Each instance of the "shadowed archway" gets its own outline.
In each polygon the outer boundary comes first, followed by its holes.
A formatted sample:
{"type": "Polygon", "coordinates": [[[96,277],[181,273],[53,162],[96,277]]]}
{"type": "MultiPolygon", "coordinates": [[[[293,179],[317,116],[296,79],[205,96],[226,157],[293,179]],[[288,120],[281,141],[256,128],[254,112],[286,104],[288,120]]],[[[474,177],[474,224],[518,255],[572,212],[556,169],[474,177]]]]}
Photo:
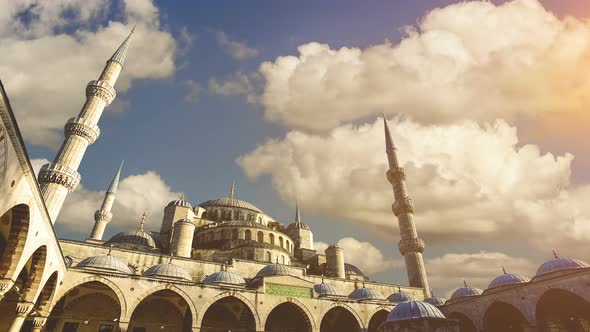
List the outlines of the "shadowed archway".
{"type": "Polygon", "coordinates": [[[590,303],[577,295],[568,291],[559,289],[551,289],[544,293],[537,303],[536,312],[537,322],[537,326],[540,332],[590,332],[590,303]]]}
{"type": "Polygon", "coordinates": [[[351,312],[344,308],[339,306],[336,306],[327,312],[322,319],[320,327],[320,332],[360,332],[360,327],[355,317],[351,312]]]}
{"type": "Polygon", "coordinates": [[[503,302],[494,302],[487,310],[484,316],[484,327],[486,332],[524,332],[528,325],[526,320],[519,310],[510,304],[503,302]]]}
{"type": "Polygon", "coordinates": [[[238,332],[252,332],[256,331],[256,323],[252,312],[244,302],[237,298],[232,296],[228,296],[214,302],[206,311],[202,320],[200,331],[207,332],[223,332],[227,331],[238,332]]]}
{"type": "Polygon", "coordinates": [[[185,299],[173,290],[167,289],[163,289],[150,294],[139,303],[133,312],[129,324],[129,331],[137,330],[147,332],[163,331],[170,332],[192,332],[192,314],[189,306],[185,299]]]}
{"type": "Polygon", "coordinates": [[[381,324],[386,321],[388,315],[388,311],[384,310],[381,310],[377,312],[371,317],[368,327],[368,332],[377,332],[381,324]]]}
{"type": "Polygon", "coordinates": [[[25,243],[28,232],[30,215],[28,206],[24,204],[20,204],[15,206],[3,214],[0,218],[0,279],[7,278],[12,278],[16,272],[16,269],[25,246],[25,243]]]}
{"type": "Polygon", "coordinates": [[[309,318],[302,308],[295,304],[290,302],[286,302],[278,305],[272,310],[266,320],[265,327],[265,331],[270,332],[312,332],[312,327],[309,318]]]}
{"type": "Polygon", "coordinates": [[[459,332],[477,332],[477,329],[473,321],[463,314],[456,312],[455,312],[448,315],[448,318],[458,321],[459,325],[459,332]]]}

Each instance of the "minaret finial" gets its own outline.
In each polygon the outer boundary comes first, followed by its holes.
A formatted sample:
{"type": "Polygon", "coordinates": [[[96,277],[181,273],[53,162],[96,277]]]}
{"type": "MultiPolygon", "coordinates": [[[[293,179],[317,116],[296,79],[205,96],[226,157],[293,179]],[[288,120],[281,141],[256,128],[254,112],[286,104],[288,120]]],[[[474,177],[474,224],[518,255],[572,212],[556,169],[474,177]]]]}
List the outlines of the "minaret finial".
{"type": "Polygon", "coordinates": [[[147,216],[147,211],[146,209],[142,215],[140,223],[139,231],[144,231],[144,227],[147,216]]]}
{"type": "Polygon", "coordinates": [[[233,180],[231,185],[230,192],[230,199],[234,199],[235,193],[235,180],[233,180]]]}
{"type": "Polygon", "coordinates": [[[128,36],[119,47],[115,52],[110,59],[111,61],[115,61],[119,63],[122,67],[124,64],[125,59],[129,46],[129,42],[134,32],[135,32],[136,26],[134,25],[129,35],[128,36]]]}
{"type": "Polygon", "coordinates": [[[502,264],[502,268],[503,274],[507,274],[505,269],[503,265],[502,264]]]}
{"type": "Polygon", "coordinates": [[[554,257],[555,259],[556,257],[556,259],[560,257],[556,254],[555,250],[552,250],[554,257]]]}

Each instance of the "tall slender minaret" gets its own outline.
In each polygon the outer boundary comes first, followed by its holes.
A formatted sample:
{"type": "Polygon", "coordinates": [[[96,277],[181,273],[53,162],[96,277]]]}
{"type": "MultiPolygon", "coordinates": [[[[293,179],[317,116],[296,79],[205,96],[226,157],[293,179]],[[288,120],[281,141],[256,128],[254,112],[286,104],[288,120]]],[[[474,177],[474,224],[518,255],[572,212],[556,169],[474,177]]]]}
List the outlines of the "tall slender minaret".
{"type": "Polygon", "coordinates": [[[42,194],[51,219],[54,224],[68,193],[75,190],[80,181],[80,175],[77,170],[88,146],[96,140],[100,133],[98,123],[105,107],[111,103],[116,96],[114,85],[122,69],[131,37],[135,29],[135,26],[129,35],[107,62],[98,80],[90,81],[86,88],[86,101],[78,117],[69,119],[65,126],[65,140],[53,162],[45,165],[41,169],[38,176],[42,194]]]}
{"type": "Polygon", "coordinates": [[[427,277],[422,255],[425,245],[424,241],[418,237],[413,218],[414,208],[411,198],[407,195],[405,182],[406,176],[405,170],[399,166],[396,153],[396,149],[393,143],[385,116],[383,115],[385,133],[386,151],[388,159],[389,169],[387,172],[387,178],[392,185],[395,200],[392,209],[398,220],[401,239],[398,245],[400,252],[404,257],[410,286],[423,288],[425,297],[430,297],[430,289],[428,285],[427,277]]]}
{"type": "Polygon", "coordinates": [[[90,238],[92,240],[101,241],[107,224],[112,218],[112,214],[111,210],[115,200],[118,189],[119,182],[121,171],[123,165],[123,161],[122,161],[115,176],[114,177],[105,195],[101,208],[95,212],[94,216],[95,222],[90,238]]]}

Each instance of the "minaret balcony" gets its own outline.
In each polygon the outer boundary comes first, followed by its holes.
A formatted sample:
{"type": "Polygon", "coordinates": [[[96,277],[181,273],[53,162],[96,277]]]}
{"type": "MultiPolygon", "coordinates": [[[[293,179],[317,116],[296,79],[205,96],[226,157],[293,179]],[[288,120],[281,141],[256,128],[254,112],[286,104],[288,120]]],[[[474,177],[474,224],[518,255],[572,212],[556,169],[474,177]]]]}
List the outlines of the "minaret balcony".
{"type": "Polygon", "coordinates": [[[414,253],[418,252],[421,253],[423,252],[425,247],[425,243],[422,239],[418,238],[411,238],[413,239],[408,239],[399,241],[398,246],[399,249],[401,254],[405,256],[408,253],[414,253]]]}
{"type": "Polygon", "coordinates": [[[395,216],[399,216],[401,214],[413,214],[415,211],[414,205],[411,198],[407,197],[402,199],[401,199],[394,202],[392,206],[392,210],[395,215],[395,216]]]}
{"type": "Polygon", "coordinates": [[[112,218],[112,213],[108,211],[101,210],[97,210],[96,212],[95,210],[94,218],[96,222],[110,222],[110,221],[112,218]]]}
{"type": "Polygon", "coordinates": [[[86,96],[88,97],[95,96],[100,98],[104,100],[107,106],[114,100],[116,96],[116,92],[114,88],[107,82],[102,80],[93,80],[88,83],[86,90],[86,96]]]}
{"type": "Polygon", "coordinates": [[[406,172],[404,168],[400,167],[399,168],[391,170],[391,169],[387,171],[386,175],[389,182],[393,184],[401,181],[405,181],[406,179],[406,172]]]}
{"type": "Polygon", "coordinates": [[[80,174],[76,171],[64,165],[55,163],[50,163],[42,166],[39,172],[38,179],[40,183],[54,183],[66,187],[70,192],[75,190],[77,186],[80,182],[81,178],[80,174]]]}
{"type": "Polygon", "coordinates": [[[98,138],[100,134],[100,128],[96,125],[91,125],[84,123],[85,119],[80,117],[70,118],[67,122],[64,128],[65,134],[66,136],[75,135],[80,136],[84,138],[91,144],[98,138]]]}

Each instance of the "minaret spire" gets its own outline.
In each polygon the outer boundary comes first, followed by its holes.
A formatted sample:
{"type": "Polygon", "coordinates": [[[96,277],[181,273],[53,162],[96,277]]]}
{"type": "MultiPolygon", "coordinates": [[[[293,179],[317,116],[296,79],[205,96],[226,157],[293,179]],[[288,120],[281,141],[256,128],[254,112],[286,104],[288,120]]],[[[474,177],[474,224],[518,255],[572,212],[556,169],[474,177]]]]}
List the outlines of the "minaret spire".
{"type": "Polygon", "coordinates": [[[109,105],[116,97],[114,86],[121,72],[134,28],[117,50],[107,62],[99,78],[88,83],[86,90],[86,101],[77,117],[69,119],[65,126],[65,140],[53,162],[43,166],[39,172],[38,179],[43,197],[52,222],[55,223],[67,194],[75,190],[80,182],[81,177],[77,170],[87,149],[99,136],[100,132],[98,124],[105,107],[109,105]]]}
{"type": "Polygon", "coordinates": [[[96,211],[94,215],[95,223],[91,234],[90,239],[93,240],[101,241],[107,224],[111,221],[112,217],[112,207],[114,203],[118,189],[118,187],[121,171],[123,165],[123,161],[122,161],[106,193],[102,204],[100,209],[96,211]]]}
{"type": "Polygon", "coordinates": [[[383,116],[385,134],[386,152],[388,160],[389,168],[387,172],[387,178],[392,185],[395,200],[392,209],[398,221],[401,239],[398,245],[400,252],[404,257],[410,286],[423,288],[425,298],[430,297],[430,289],[428,285],[422,254],[425,247],[424,241],[418,237],[413,218],[414,208],[411,198],[407,195],[405,182],[406,178],[406,171],[399,166],[396,151],[384,113],[383,116]]]}
{"type": "Polygon", "coordinates": [[[298,201],[296,201],[296,206],[295,223],[298,227],[299,226],[301,225],[301,221],[300,212],[298,201]]]}
{"type": "Polygon", "coordinates": [[[232,199],[234,199],[235,193],[235,181],[232,181],[231,187],[230,190],[230,196],[228,196],[232,199]]]}

